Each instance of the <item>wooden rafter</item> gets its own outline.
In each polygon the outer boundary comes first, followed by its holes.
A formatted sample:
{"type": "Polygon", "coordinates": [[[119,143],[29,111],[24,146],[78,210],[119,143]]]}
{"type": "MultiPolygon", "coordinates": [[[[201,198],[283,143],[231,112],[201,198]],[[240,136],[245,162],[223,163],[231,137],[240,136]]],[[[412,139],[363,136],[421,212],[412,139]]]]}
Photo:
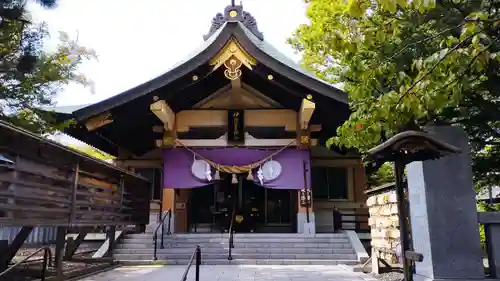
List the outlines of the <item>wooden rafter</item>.
{"type": "Polygon", "coordinates": [[[166,102],[165,100],[158,100],[150,105],[150,109],[164,124],[164,126],[165,130],[170,131],[174,131],[175,129],[175,114],[173,111],[166,102]]]}
{"type": "Polygon", "coordinates": [[[114,121],[112,118],[111,113],[107,112],[100,115],[90,118],[85,124],[86,127],[88,131],[92,131],[102,127],[113,122],[114,121]]]}
{"type": "Polygon", "coordinates": [[[315,103],[308,99],[303,99],[302,102],[300,109],[299,116],[299,121],[300,129],[304,130],[308,130],[310,121],[315,109],[315,103]]]}

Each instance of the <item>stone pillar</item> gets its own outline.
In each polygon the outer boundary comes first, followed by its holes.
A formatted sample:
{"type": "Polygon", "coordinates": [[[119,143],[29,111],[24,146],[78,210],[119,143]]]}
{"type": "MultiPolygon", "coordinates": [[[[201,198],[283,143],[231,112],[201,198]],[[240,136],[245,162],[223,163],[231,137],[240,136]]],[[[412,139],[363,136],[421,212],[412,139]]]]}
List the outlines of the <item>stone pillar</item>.
{"type": "Polygon", "coordinates": [[[146,233],[150,233],[154,232],[159,223],[160,215],[160,204],[164,204],[163,203],[159,201],[154,200],[150,202],[150,208],[149,223],[146,227],[146,233]]]}
{"type": "Polygon", "coordinates": [[[298,192],[297,190],[298,202],[297,225],[297,233],[314,235],[316,231],[315,222],[315,218],[313,210],[313,203],[312,188],[311,190],[311,200],[310,204],[307,208],[300,205],[301,197],[300,199],[301,195],[300,189],[298,192]],[[309,224],[307,221],[307,210],[309,214],[309,224]]]}
{"type": "Polygon", "coordinates": [[[500,212],[479,212],[478,215],[479,223],[483,224],[484,226],[486,250],[488,255],[489,273],[490,278],[500,278],[500,212]]]}
{"type": "Polygon", "coordinates": [[[483,280],[484,276],[476,207],[475,194],[473,188],[471,162],[468,145],[468,138],[464,131],[458,127],[440,126],[430,126],[425,129],[431,135],[462,149],[462,154],[447,157],[437,160],[410,163],[407,167],[408,185],[408,193],[410,204],[410,214],[413,243],[415,251],[423,254],[424,258],[423,262],[416,264],[415,281],[454,280],[483,280]]]}

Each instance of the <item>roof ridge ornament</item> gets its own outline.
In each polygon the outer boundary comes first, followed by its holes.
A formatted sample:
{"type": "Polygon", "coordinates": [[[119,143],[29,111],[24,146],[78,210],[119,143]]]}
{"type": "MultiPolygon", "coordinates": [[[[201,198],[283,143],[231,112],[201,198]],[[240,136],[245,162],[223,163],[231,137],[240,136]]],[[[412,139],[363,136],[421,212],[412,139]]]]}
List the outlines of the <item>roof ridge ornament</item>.
{"type": "Polygon", "coordinates": [[[224,14],[218,12],[212,20],[210,29],[207,35],[203,36],[204,40],[207,40],[218,30],[227,22],[240,22],[254,34],[259,40],[264,40],[263,34],[258,28],[256,19],[248,12],[243,10],[242,4],[238,5],[234,5],[235,0],[231,0],[231,5],[227,6],[224,11],[224,14]]]}

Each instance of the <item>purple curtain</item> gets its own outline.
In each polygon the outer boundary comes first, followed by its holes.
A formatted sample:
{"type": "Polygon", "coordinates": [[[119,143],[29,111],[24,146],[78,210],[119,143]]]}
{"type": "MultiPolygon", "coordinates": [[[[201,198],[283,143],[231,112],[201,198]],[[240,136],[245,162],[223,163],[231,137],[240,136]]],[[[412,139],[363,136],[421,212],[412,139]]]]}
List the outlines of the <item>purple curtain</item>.
{"type": "MultiPolygon", "coordinates": [[[[272,158],[281,164],[282,170],[280,175],[272,181],[264,182],[263,186],[269,188],[299,190],[304,188],[304,163],[305,161],[307,173],[306,176],[308,185],[310,188],[310,155],[308,150],[292,148],[287,148],[272,158]]],[[[205,186],[211,184],[210,182],[197,179],[191,172],[191,168],[194,158],[193,154],[184,148],[164,149],[164,188],[192,188],[205,186]]],[[[254,163],[274,153],[277,149],[230,148],[208,148],[206,149],[192,149],[198,154],[216,163],[223,165],[232,165],[241,166],[254,163]]],[[[257,180],[256,171],[254,171],[254,179],[257,180]]]]}

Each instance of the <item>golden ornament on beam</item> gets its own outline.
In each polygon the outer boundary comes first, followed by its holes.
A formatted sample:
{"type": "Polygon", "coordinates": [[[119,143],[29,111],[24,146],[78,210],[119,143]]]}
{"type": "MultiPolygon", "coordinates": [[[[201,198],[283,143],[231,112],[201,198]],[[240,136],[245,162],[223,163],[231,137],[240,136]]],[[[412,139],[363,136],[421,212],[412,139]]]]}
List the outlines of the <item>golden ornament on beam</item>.
{"type": "Polygon", "coordinates": [[[224,67],[225,65],[226,69],[224,73],[226,77],[227,78],[231,80],[235,80],[241,77],[243,71],[239,68],[242,66],[242,62],[237,58],[233,55],[231,58],[224,62],[224,67]]]}
{"type": "Polygon", "coordinates": [[[239,224],[242,222],[243,222],[244,219],[242,215],[236,215],[235,217],[235,221],[239,224]]]}

